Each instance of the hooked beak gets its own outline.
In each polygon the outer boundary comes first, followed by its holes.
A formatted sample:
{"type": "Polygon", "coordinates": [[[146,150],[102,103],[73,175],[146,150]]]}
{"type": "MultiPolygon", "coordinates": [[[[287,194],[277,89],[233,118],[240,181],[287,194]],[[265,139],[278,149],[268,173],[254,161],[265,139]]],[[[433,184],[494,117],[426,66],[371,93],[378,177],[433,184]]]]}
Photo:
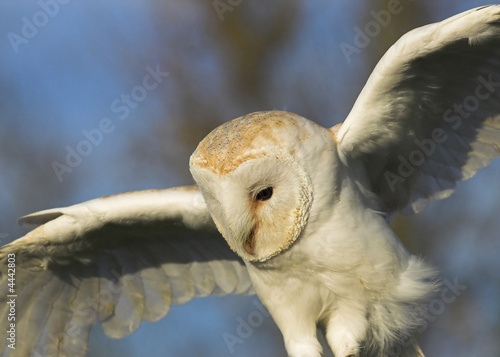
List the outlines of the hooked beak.
{"type": "MultiPolygon", "coordinates": [[[[240,226],[235,226],[228,222],[227,215],[228,210],[227,210],[222,207],[222,212],[225,235],[226,235],[226,240],[232,244],[236,250],[244,249],[244,251],[250,255],[255,255],[256,240],[255,238],[257,230],[257,226],[255,224],[252,219],[238,220],[240,226]],[[246,229],[248,226],[252,227],[250,230],[246,229]]],[[[229,211],[234,218],[234,214],[239,214],[233,209],[229,211]]],[[[242,216],[248,216],[242,212],[242,216]]]]}
{"type": "Polygon", "coordinates": [[[251,230],[246,240],[243,245],[245,250],[248,254],[252,255],[254,254],[255,244],[255,228],[251,230]]]}

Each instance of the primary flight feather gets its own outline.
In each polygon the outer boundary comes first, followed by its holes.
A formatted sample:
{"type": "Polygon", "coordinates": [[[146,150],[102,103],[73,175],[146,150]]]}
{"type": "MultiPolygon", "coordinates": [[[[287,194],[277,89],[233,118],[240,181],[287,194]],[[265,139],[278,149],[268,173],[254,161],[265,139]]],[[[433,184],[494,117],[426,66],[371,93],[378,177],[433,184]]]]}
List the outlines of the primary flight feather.
{"type": "Polygon", "coordinates": [[[212,131],[199,145],[190,159],[190,170],[198,186],[132,192],[101,198],[64,208],[46,210],[20,218],[21,223],[40,225],[25,236],[0,248],[0,322],[2,330],[8,329],[8,293],[12,283],[7,272],[8,260],[15,258],[17,306],[16,330],[21,343],[11,350],[8,339],[0,339],[0,350],[4,356],[85,356],[91,327],[98,322],[110,337],[123,337],[135,331],[142,320],[155,321],[166,315],[171,304],[182,304],[197,296],[256,293],[267,308],[283,334],[288,354],[294,357],[320,357],[322,350],[316,336],[317,325],[326,329],[326,339],[335,356],[424,356],[412,336],[424,321],[423,309],[438,287],[435,270],[408,253],[387,222],[391,214],[403,209],[420,211],[428,201],[448,197],[458,181],[468,179],[500,154],[500,6],[486,6],[459,14],[444,21],[414,30],[402,37],[380,60],[344,123],[328,129],[292,113],[277,111],[252,113],[229,122],[212,131]]]}

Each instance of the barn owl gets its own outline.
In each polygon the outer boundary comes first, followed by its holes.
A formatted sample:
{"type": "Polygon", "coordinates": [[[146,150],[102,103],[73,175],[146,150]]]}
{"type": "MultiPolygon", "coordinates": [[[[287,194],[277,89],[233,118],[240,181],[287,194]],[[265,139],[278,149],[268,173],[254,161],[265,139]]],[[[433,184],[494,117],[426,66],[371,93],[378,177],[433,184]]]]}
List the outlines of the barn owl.
{"type": "Polygon", "coordinates": [[[434,268],[408,252],[388,224],[392,215],[402,209],[420,212],[428,201],[448,197],[458,181],[468,179],[500,154],[500,6],[484,6],[409,32],[390,48],[377,65],[344,123],[326,129],[296,114],[279,111],[258,112],[239,117],[215,129],[199,144],[190,159],[190,170],[197,185],[112,195],[63,208],[50,209],[21,217],[20,222],[40,226],[0,250],[0,301],[1,331],[10,331],[9,306],[13,300],[18,307],[14,328],[24,339],[12,349],[10,335],[0,340],[2,356],[85,356],[90,329],[98,321],[107,335],[118,339],[135,331],[142,321],[155,321],[165,316],[171,305],[185,303],[197,296],[257,293],[281,331],[290,357],[319,357],[322,351],[316,336],[317,326],[324,328],[329,347],[337,357],[386,356],[424,356],[413,337],[423,323],[426,305],[440,285],[434,268]],[[15,262],[15,286],[9,268],[15,262]]]}

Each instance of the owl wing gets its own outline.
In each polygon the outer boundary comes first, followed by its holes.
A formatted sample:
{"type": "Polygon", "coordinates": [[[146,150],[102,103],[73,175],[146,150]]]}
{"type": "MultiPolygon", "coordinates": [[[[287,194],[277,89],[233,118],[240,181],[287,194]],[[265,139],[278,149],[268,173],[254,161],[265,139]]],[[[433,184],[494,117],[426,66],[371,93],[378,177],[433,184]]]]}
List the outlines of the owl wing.
{"type": "Polygon", "coordinates": [[[245,265],[231,250],[217,231],[199,189],[195,186],[125,193],[92,200],[69,207],[38,212],[21,218],[19,222],[41,225],[23,237],[0,248],[0,328],[4,333],[9,330],[11,322],[15,323],[16,350],[9,348],[10,341],[2,336],[0,340],[0,356],[86,356],[89,334],[94,323],[99,322],[106,335],[115,338],[123,337],[135,331],[142,321],[155,321],[165,316],[172,304],[183,304],[195,297],[232,294],[253,294],[253,290],[245,265]],[[15,320],[9,320],[12,298],[15,302],[15,320]]]}
{"type": "Polygon", "coordinates": [[[454,189],[456,182],[471,178],[479,169],[488,165],[500,152],[500,6],[484,6],[459,14],[444,21],[419,28],[407,33],[389,49],[376,66],[346,120],[341,126],[332,128],[336,135],[340,157],[349,165],[362,170],[366,188],[377,195],[384,211],[390,212],[407,207],[417,212],[430,200],[448,197],[454,189]]]}

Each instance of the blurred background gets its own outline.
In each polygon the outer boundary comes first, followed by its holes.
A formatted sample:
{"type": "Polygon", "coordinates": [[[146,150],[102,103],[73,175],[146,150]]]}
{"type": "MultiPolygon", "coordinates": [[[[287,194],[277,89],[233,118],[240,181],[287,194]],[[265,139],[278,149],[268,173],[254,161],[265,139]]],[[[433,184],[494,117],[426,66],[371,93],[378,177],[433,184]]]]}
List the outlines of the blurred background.
{"type": "MultiPolygon", "coordinates": [[[[414,28],[490,2],[465,0],[387,1],[258,1],[254,0],[166,1],[1,1],[0,12],[0,245],[22,236],[28,230],[15,224],[18,217],[33,211],[70,204],[118,192],[192,184],[188,168],[189,156],[203,136],[221,123],[252,111],[279,109],[294,112],[328,127],[343,121],[378,59],[402,34],[414,28]],[[379,26],[355,52],[346,51],[354,42],[357,30],[376,20],[376,14],[396,4],[397,12],[379,26]],[[155,79],[143,84],[146,74],[155,72],[155,79]]],[[[451,302],[437,301],[430,309],[428,324],[418,339],[427,356],[495,356],[500,352],[500,219],[500,161],[496,161],[470,181],[460,184],[451,199],[432,203],[420,216],[397,216],[392,224],[411,252],[424,257],[441,270],[443,279],[464,286],[451,302]]],[[[281,335],[271,318],[267,318],[239,343],[228,345],[223,336],[236,335],[240,319],[246,320],[256,309],[257,297],[200,298],[186,305],[173,307],[167,317],[156,323],[143,323],[137,332],[119,341],[106,338],[97,325],[91,336],[89,356],[286,356],[281,335]]]]}

